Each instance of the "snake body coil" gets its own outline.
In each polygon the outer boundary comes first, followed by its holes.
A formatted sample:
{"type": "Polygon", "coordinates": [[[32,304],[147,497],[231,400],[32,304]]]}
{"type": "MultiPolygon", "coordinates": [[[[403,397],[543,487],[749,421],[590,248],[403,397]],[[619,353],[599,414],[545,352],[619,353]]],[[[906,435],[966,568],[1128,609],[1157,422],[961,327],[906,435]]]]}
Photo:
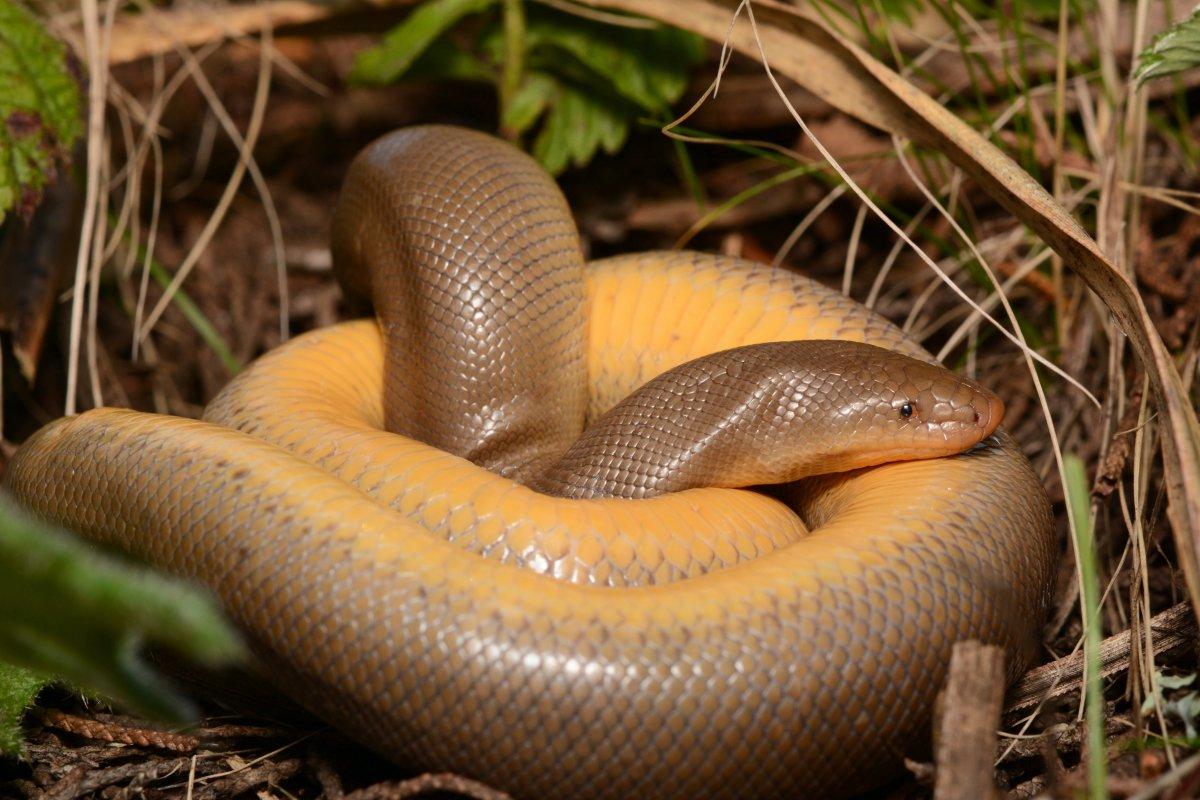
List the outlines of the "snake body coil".
{"type": "Polygon", "coordinates": [[[481,134],[437,127],[400,131],[372,145],[353,165],[335,220],[334,254],[347,290],[370,298],[380,317],[307,334],[260,359],[212,402],[204,423],[106,408],[53,423],[26,442],[9,467],[7,486],[37,512],[211,587],[253,642],[276,681],[309,708],[379,752],[413,767],[470,774],[522,797],[629,798],[829,797],[863,790],[894,774],[915,741],[924,740],[953,642],[972,637],[1006,647],[1011,677],[1034,655],[1055,551],[1046,497],[1034,473],[998,424],[1001,406],[987,391],[942,369],[890,324],[839,294],[783,271],[692,253],[642,253],[583,266],[567,206],[551,181],[524,156],[481,134]],[[735,487],[834,471],[789,485],[780,500],[735,487]]]}

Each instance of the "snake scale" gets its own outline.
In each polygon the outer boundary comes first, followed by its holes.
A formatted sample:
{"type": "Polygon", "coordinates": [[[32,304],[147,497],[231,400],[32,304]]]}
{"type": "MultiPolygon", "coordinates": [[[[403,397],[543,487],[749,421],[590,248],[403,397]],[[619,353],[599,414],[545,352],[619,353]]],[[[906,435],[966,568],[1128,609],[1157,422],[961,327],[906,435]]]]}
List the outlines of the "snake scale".
{"type": "Polygon", "coordinates": [[[844,296],[783,270],[695,252],[642,253],[585,264],[566,200],[530,158],[486,135],[448,127],[418,127],[392,133],[368,147],[352,165],[334,217],[334,267],[347,292],[370,300],[378,316],[305,334],[256,361],[211,403],[202,422],[105,408],[49,424],[20,448],[5,477],[8,488],[37,513],[210,587],[249,638],[270,678],[307,707],[381,754],[410,767],[471,775],[523,798],[785,798],[845,796],[887,780],[927,734],[953,642],[971,637],[1006,647],[1010,679],[1034,657],[1056,550],[1046,496],[1035,474],[998,423],[1003,407],[989,391],[942,368],[891,324],[844,296]],[[781,483],[769,493],[736,487],[781,483]]]}

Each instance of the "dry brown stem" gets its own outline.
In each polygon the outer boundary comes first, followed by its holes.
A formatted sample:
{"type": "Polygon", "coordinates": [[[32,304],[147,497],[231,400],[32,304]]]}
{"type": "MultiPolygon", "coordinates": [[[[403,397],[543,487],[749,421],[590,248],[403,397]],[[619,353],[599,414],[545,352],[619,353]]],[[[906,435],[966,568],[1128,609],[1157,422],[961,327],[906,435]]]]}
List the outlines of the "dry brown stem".
{"type": "MultiPolygon", "coordinates": [[[[1041,666],[1027,673],[1009,693],[1006,713],[1029,707],[1046,698],[1078,691],[1082,685],[1084,666],[1084,653],[1081,651],[1041,666]]],[[[1181,603],[1151,618],[1150,627],[1153,638],[1153,653],[1157,655],[1196,640],[1196,624],[1192,610],[1187,603],[1181,603]]],[[[1100,645],[1101,676],[1105,677],[1128,669],[1131,633],[1127,630],[1105,639],[1100,645]]]]}
{"type": "Polygon", "coordinates": [[[941,704],[941,716],[936,733],[936,777],[934,800],[981,800],[995,795],[994,762],[996,747],[996,735],[1004,692],[1004,652],[1002,648],[967,640],[954,645],[946,685],[941,704]]]}
{"type": "Polygon", "coordinates": [[[99,741],[179,752],[191,752],[199,746],[199,740],[193,736],[142,727],[133,727],[103,720],[77,716],[54,709],[46,709],[39,714],[43,724],[72,734],[99,741]]]}

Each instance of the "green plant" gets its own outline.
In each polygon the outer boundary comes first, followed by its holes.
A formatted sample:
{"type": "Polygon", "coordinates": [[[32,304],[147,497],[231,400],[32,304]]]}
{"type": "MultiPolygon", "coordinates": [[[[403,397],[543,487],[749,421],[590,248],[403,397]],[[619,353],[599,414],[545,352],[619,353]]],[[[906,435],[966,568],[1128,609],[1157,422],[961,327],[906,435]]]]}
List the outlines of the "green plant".
{"type": "Polygon", "coordinates": [[[1078,555],[1081,580],[1084,627],[1085,687],[1085,727],[1088,757],[1087,768],[1088,800],[1104,800],[1108,797],[1104,718],[1104,698],[1101,674],[1100,644],[1102,640],[1100,606],[1100,588],[1094,534],[1090,516],[1089,492],[1085,465],[1080,458],[1072,453],[1064,456],[1066,500],[1071,507],[1072,534],[1078,555]]]}
{"type": "Polygon", "coordinates": [[[1159,34],[1148,47],[1139,54],[1136,78],[1139,83],[1144,83],[1149,80],[1173,74],[1200,66],[1200,6],[1188,17],[1159,34]]]}
{"type": "Polygon", "coordinates": [[[385,36],[381,43],[360,53],[350,74],[351,82],[373,85],[389,84],[407,75],[479,81],[495,85],[500,101],[500,128],[514,142],[531,135],[530,150],[546,169],[557,175],[570,164],[582,166],[602,150],[612,154],[626,141],[632,122],[640,117],[663,118],[685,89],[688,68],[702,59],[706,50],[701,39],[693,34],[631,18],[607,16],[615,25],[535,5],[527,8],[515,0],[428,0],[385,36]],[[471,16],[473,25],[461,24],[471,16]]]}
{"type": "Polygon", "coordinates": [[[30,12],[8,0],[0,0],[0,223],[14,207],[19,215],[27,217],[37,205],[46,184],[54,178],[56,166],[64,162],[81,132],[78,68],[61,42],[49,35],[30,12]]]}
{"type": "Polygon", "coordinates": [[[23,746],[23,734],[20,724],[22,715],[33,703],[38,693],[46,683],[45,679],[26,669],[7,664],[0,664],[0,753],[12,755],[20,754],[23,746]]]}
{"type": "MultiPolygon", "coordinates": [[[[46,682],[55,678],[111,698],[136,712],[177,721],[190,717],[192,708],[140,659],[141,644],[149,639],[209,665],[227,663],[241,655],[241,642],[208,596],[178,582],[103,555],[66,533],[35,521],[0,494],[0,753],[17,754],[23,744],[19,720],[46,682]]],[[[19,217],[29,217],[82,133],[79,67],[62,43],[50,36],[32,13],[8,0],[0,0],[0,223],[13,209],[19,217]]]]}
{"type": "Polygon", "coordinates": [[[1191,686],[1197,677],[1195,673],[1183,676],[1169,676],[1156,669],[1153,679],[1153,692],[1144,699],[1141,709],[1143,715],[1150,713],[1154,709],[1156,702],[1160,703],[1164,714],[1178,718],[1184,725],[1186,738],[1192,740],[1197,738],[1200,718],[1200,693],[1194,690],[1182,693],[1170,699],[1165,697],[1164,690],[1175,690],[1191,686]]]}
{"type": "Polygon", "coordinates": [[[104,555],[70,535],[36,521],[0,495],[0,660],[13,667],[0,664],[0,750],[11,750],[20,737],[15,725],[20,713],[49,676],[60,676],[73,684],[105,695],[136,711],[158,718],[181,720],[190,717],[192,709],[138,658],[142,643],[150,639],[208,665],[226,663],[241,656],[241,643],[208,596],[183,584],[104,555]]]}

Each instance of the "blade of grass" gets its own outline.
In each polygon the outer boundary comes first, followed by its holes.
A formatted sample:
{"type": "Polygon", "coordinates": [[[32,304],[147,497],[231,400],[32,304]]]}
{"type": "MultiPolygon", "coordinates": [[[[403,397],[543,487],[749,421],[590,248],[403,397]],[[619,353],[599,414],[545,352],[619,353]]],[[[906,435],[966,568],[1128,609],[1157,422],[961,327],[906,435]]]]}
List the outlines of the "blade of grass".
{"type": "Polygon", "coordinates": [[[85,293],[92,239],[96,224],[96,211],[100,188],[100,166],[105,125],[105,79],[108,71],[103,67],[106,54],[101,52],[100,16],[98,3],[94,0],[81,0],[86,58],[89,74],[93,77],[88,83],[88,104],[85,170],[86,174],[84,209],[73,286],[73,297],[70,316],[70,333],[64,413],[69,416],[75,413],[83,335],[83,318],[85,293]]]}
{"type": "MultiPolygon", "coordinates": [[[[202,340],[218,358],[231,375],[236,375],[244,367],[207,316],[181,287],[172,296],[172,300],[202,340]]],[[[147,249],[140,243],[133,244],[129,240],[129,235],[127,231],[124,237],[127,247],[132,244],[136,259],[146,263],[149,275],[162,289],[167,290],[172,280],[172,275],[154,258],[148,256],[147,249]]]]}
{"type": "Polygon", "coordinates": [[[705,228],[714,220],[730,210],[769,189],[821,169],[821,165],[802,165],[776,174],[740,192],[707,212],[679,237],[674,246],[680,249],[697,234],[705,228]]]}
{"type": "Polygon", "coordinates": [[[1104,726],[1104,700],[1101,681],[1100,646],[1101,641],[1098,569],[1090,512],[1090,496],[1085,467],[1082,460],[1074,454],[1065,454],[1064,461],[1067,501],[1073,510],[1073,531],[1081,575],[1084,611],[1085,695],[1085,724],[1086,728],[1088,795],[1089,800],[1108,800],[1104,726]]]}
{"type": "MultiPolygon", "coordinates": [[[[196,332],[233,376],[242,370],[243,364],[233,354],[230,348],[205,314],[185,292],[181,287],[172,294],[172,300],[196,332]]],[[[150,264],[150,275],[162,289],[166,290],[171,286],[172,277],[162,265],[152,260],[150,264]]]]}
{"type": "Polygon", "coordinates": [[[677,139],[672,139],[673,148],[676,156],[678,169],[681,179],[688,192],[692,197],[699,211],[704,211],[707,206],[707,199],[705,191],[685,142],[677,139]]]}

